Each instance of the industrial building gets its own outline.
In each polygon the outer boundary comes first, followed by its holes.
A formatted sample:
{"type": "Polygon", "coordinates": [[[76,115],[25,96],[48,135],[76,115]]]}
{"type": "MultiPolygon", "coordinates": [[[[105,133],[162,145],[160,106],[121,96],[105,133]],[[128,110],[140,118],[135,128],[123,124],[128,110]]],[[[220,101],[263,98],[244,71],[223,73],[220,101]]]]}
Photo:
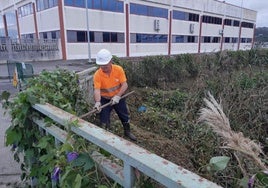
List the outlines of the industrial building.
{"type": "Polygon", "coordinates": [[[0,37],[8,37],[12,39],[17,39],[17,42],[33,40],[37,39],[47,41],[56,40],[58,44],[58,55],[54,58],[67,60],[94,58],[96,54],[100,49],[105,48],[109,49],[113,54],[119,57],[128,57],[154,55],[169,55],[185,53],[196,53],[213,52],[225,50],[246,50],[252,48],[254,41],[254,33],[256,22],[257,12],[220,1],[214,0],[86,0],[6,0],[0,2],[0,37]]]}

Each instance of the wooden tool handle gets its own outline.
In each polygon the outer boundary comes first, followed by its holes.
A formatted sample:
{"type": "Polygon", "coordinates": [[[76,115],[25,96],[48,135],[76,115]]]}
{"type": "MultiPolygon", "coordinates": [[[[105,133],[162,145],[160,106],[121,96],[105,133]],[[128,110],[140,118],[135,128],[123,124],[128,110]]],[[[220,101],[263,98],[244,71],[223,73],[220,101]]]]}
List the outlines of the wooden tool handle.
{"type": "MultiPolygon", "coordinates": [[[[83,118],[98,111],[97,109],[94,109],[85,114],[80,116],[80,118],[83,118]]],[[[102,109],[112,104],[112,101],[110,101],[110,102],[105,104],[101,106],[100,105],[100,109],[102,109]]],[[[128,93],[127,93],[122,96],[121,97],[120,101],[123,97],[124,98],[135,92],[136,91],[132,91],[128,93]]]]}

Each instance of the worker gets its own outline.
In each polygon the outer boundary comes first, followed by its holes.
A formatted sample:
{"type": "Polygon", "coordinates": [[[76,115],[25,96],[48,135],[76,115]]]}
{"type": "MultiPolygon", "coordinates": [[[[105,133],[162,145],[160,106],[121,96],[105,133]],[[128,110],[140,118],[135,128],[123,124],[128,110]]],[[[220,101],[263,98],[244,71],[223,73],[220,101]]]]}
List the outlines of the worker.
{"type": "Polygon", "coordinates": [[[130,125],[129,121],[130,121],[128,109],[126,103],[125,98],[120,97],[125,93],[128,88],[127,79],[124,71],[122,67],[118,65],[114,65],[112,62],[112,56],[111,52],[106,49],[101,49],[97,54],[96,59],[96,63],[100,68],[95,72],[94,77],[94,97],[95,103],[94,107],[100,114],[100,126],[110,130],[110,115],[112,110],[114,109],[118,116],[123,126],[124,130],[124,135],[133,141],[137,140],[135,136],[130,132],[130,125]],[[100,107],[105,104],[110,103],[112,104],[102,109],[100,107]]]}

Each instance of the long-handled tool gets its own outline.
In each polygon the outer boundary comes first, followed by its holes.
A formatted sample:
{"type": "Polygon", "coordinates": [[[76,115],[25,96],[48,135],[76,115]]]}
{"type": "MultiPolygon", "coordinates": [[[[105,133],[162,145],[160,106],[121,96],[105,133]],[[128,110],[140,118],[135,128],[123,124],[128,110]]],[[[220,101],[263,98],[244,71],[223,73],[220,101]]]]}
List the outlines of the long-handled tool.
{"type": "MultiPolygon", "coordinates": [[[[98,111],[97,109],[94,109],[85,114],[80,116],[80,118],[83,118],[94,113],[98,111]]],[[[100,105],[100,109],[102,109],[112,104],[112,101],[110,101],[110,102],[105,104],[101,106],[100,105]]],[[[122,96],[121,95],[121,99],[126,97],[135,92],[136,91],[132,91],[128,93],[127,93],[122,96]]]]}

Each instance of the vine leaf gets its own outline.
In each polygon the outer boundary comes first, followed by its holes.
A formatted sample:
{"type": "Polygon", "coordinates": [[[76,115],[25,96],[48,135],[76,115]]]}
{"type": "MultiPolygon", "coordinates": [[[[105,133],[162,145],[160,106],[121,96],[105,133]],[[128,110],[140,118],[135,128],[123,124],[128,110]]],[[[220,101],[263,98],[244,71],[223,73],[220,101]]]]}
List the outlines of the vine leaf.
{"type": "Polygon", "coordinates": [[[210,159],[210,163],[209,163],[212,169],[216,171],[224,170],[227,166],[228,163],[230,159],[230,157],[224,156],[217,156],[215,157],[214,157],[210,159]]]}
{"type": "Polygon", "coordinates": [[[84,153],[80,154],[79,154],[78,158],[73,161],[72,163],[73,167],[83,167],[84,169],[84,171],[86,171],[92,168],[93,166],[94,168],[94,161],[92,160],[88,154],[84,153]]]}

